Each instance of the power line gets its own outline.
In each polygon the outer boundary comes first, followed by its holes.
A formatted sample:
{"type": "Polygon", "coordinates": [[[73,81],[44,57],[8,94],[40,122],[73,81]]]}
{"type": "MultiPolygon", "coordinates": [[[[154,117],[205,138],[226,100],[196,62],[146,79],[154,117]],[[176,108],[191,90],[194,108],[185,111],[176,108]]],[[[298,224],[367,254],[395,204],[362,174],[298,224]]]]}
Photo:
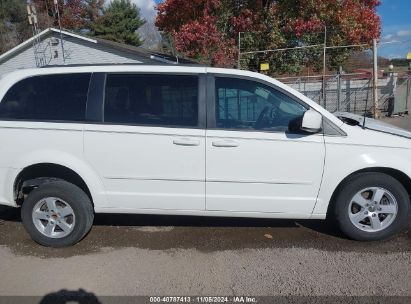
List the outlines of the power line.
{"type": "Polygon", "coordinates": [[[264,53],[280,51],[284,51],[296,49],[311,48],[319,47],[323,47],[325,45],[323,44],[318,44],[314,45],[301,46],[286,48],[272,49],[257,51],[240,52],[240,54],[251,54],[264,53]]]}
{"type": "Polygon", "coordinates": [[[349,45],[331,46],[327,46],[324,44],[313,44],[315,45],[311,45],[292,47],[287,48],[271,49],[256,51],[254,51],[240,52],[241,55],[246,54],[253,54],[264,53],[282,51],[292,50],[296,49],[315,48],[323,48],[328,49],[347,48],[362,47],[367,46],[371,47],[370,46],[369,44],[353,44],[349,45]]]}
{"type": "Polygon", "coordinates": [[[363,47],[366,46],[371,47],[371,45],[369,44],[352,44],[350,45],[334,46],[327,46],[324,48],[328,49],[345,48],[363,47]]]}
{"type": "Polygon", "coordinates": [[[411,42],[411,39],[407,40],[394,40],[386,42],[381,42],[377,44],[379,45],[391,44],[400,43],[404,43],[411,42]]]}

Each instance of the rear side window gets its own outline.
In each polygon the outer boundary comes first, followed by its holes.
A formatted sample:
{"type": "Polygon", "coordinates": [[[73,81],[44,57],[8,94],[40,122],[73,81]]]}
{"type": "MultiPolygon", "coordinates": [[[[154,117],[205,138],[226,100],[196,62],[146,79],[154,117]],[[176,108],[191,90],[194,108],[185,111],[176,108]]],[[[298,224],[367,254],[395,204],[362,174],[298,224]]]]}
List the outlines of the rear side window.
{"type": "Polygon", "coordinates": [[[84,73],[80,74],[69,74],[53,75],[35,76],[22,80],[9,89],[5,96],[0,104],[0,118],[7,119],[35,120],[42,121],[85,121],[85,115],[88,89],[91,73],[84,73]]]}
{"type": "Polygon", "coordinates": [[[185,75],[163,75],[121,74],[107,74],[105,97],[105,122],[127,124],[133,124],[175,126],[198,126],[198,77],[185,75]]]}

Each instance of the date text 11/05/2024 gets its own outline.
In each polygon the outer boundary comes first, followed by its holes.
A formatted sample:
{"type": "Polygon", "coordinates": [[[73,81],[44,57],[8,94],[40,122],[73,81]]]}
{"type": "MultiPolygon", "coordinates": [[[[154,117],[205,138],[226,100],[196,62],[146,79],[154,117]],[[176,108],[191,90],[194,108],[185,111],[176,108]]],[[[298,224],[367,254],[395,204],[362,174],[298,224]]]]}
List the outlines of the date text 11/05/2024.
{"type": "Polygon", "coordinates": [[[156,296],[149,299],[150,303],[259,303],[255,297],[243,296],[230,296],[232,297],[224,296],[198,296],[194,297],[188,296],[156,296]]]}

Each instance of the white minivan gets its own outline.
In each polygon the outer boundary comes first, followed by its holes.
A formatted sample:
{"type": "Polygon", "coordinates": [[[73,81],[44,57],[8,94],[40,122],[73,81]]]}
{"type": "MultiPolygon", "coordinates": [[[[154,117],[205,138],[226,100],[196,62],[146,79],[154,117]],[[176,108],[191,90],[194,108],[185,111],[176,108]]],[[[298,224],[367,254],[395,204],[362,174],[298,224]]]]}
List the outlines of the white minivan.
{"type": "Polygon", "coordinates": [[[128,213],[306,219],[332,219],[348,237],[358,240],[379,240],[393,235],[407,225],[409,217],[411,186],[411,132],[385,132],[339,119],[302,94],[267,76],[241,70],[180,66],[109,65],[56,67],[15,71],[0,79],[0,204],[21,208],[22,223],[33,240],[45,246],[60,247],[74,244],[82,239],[92,227],[94,213],[128,213]]]}

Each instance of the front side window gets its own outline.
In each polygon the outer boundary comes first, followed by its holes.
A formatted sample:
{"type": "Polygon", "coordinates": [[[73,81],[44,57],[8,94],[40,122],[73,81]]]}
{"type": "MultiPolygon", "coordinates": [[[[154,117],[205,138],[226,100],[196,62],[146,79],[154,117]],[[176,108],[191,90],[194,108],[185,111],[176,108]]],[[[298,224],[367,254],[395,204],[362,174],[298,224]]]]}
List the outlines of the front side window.
{"type": "Polygon", "coordinates": [[[66,74],[46,75],[30,77],[20,81],[10,88],[3,99],[0,104],[0,118],[7,119],[50,121],[84,121],[89,83],[91,74],[66,74]]]}
{"type": "Polygon", "coordinates": [[[273,131],[287,131],[291,122],[302,117],[307,109],[304,106],[285,94],[268,86],[257,82],[241,79],[222,77],[216,77],[216,123],[218,128],[229,129],[243,129],[273,131]]]}
{"type": "Polygon", "coordinates": [[[104,121],[112,123],[137,124],[150,125],[179,126],[198,126],[198,76],[176,75],[164,75],[122,74],[109,74],[106,81],[104,115],[104,121]]]}

